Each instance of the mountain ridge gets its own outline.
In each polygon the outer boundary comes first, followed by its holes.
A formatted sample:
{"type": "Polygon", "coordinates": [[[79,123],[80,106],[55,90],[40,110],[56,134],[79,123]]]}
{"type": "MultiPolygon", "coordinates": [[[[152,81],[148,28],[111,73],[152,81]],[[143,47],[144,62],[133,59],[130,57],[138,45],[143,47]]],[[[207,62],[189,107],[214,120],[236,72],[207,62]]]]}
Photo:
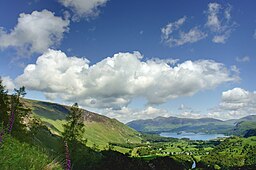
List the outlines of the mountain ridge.
{"type": "Polygon", "coordinates": [[[186,131],[196,132],[215,133],[231,133],[232,130],[234,130],[236,124],[243,121],[256,122],[256,115],[248,115],[250,116],[246,116],[239,119],[235,119],[225,120],[225,121],[213,118],[200,118],[196,119],[190,118],[183,118],[171,116],[169,117],[158,117],[151,119],[146,119],[134,120],[125,124],[138,131],[143,132],[158,132],[169,131],[173,132],[186,131]]]}

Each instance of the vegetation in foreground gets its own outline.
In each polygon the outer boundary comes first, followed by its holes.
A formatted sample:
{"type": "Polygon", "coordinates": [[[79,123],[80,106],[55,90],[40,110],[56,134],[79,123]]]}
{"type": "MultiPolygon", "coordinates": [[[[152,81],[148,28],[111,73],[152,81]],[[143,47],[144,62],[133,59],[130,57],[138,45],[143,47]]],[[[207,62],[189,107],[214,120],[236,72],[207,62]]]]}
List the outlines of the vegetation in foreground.
{"type": "Polygon", "coordinates": [[[226,139],[221,139],[210,141],[191,141],[187,139],[180,140],[176,139],[162,137],[156,134],[141,134],[126,126],[116,120],[81,110],[75,104],[72,108],[56,104],[21,99],[25,94],[25,88],[17,89],[12,96],[8,96],[6,91],[0,82],[0,102],[1,108],[0,131],[8,133],[1,134],[0,155],[0,169],[67,169],[67,164],[64,141],[67,141],[70,149],[71,168],[74,169],[135,169],[147,170],[154,169],[190,169],[193,162],[196,162],[196,169],[237,169],[242,168],[251,169],[255,169],[256,161],[256,139],[254,129],[247,129],[243,122],[236,127],[246,133],[247,138],[239,137],[233,137],[226,139]],[[15,111],[16,118],[13,125],[11,120],[13,111],[15,111]],[[8,132],[12,124],[13,126],[11,133],[8,132]],[[78,120],[73,123],[72,120],[78,120]]]}

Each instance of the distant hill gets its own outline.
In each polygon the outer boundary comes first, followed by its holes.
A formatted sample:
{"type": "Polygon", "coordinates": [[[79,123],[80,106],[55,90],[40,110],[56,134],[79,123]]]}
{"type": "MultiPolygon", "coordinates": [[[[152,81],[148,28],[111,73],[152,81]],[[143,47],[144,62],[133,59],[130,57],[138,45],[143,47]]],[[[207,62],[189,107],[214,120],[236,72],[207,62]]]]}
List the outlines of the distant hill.
{"type": "MultiPolygon", "coordinates": [[[[255,129],[256,131],[256,115],[251,115],[235,120],[233,120],[234,127],[231,129],[229,133],[234,135],[247,137],[252,136],[256,136],[255,129]]],[[[226,122],[228,122],[227,120],[226,122]]]]}
{"type": "MultiPolygon", "coordinates": [[[[91,146],[95,144],[102,148],[106,146],[109,142],[116,143],[124,143],[128,142],[133,143],[140,143],[141,139],[140,135],[137,131],[114,119],[85,110],[83,110],[83,116],[84,120],[85,128],[84,138],[88,140],[87,145],[91,146]]],[[[65,118],[69,111],[70,107],[54,103],[45,102],[25,99],[24,101],[26,105],[32,108],[32,112],[36,115],[36,117],[40,118],[46,126],[50,129],[53,134],[61,135],[61,132],[63,132],[63,128],[62,126],[65,122],[65,118]]]]}
{"type": "MultiPolygon", "coordinates": [[[[224,121],[212,118],[205,118],[195,119],[189,118],[167,117],[158,117],[153,119],[139,120],[132,121],[127,123],[128,126],[137,130],[137,131],[144,132],[178,132],[182,131],[193,132],[217,133],[234,134],[236,125],[242,122],[252,122],[246,126],[242,126],[244,131],[253,128],[255,128],[256,124],[256,115],[249,115],[251,116],[247,116],[240,119],[236,119],[224,121]]],[[[240,129],[239,133],[235,133],[238,135],[243,135],[243,134],[240,129]]]]}

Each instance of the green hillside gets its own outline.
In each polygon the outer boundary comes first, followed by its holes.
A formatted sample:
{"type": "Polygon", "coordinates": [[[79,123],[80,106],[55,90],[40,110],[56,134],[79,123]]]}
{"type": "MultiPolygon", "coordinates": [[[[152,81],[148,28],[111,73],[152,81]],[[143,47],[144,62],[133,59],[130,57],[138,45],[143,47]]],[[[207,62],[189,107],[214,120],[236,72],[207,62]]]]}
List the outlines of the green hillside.
{"type": "MultiPolygon", "coordinates": [[[[141,139],[140,134],[136,131],[120,122],[115,119],[111,119],[105,116],[84,110],[83,111],[83,115],[85,127],[84,139],[87,139],[88,146],[93,146],[94,144],[98,145],[100,149],[106,147],[109,142],[118,143],[140,143],[141,139]]],[[[46,102],[31,100],[25,100],[26,105],[32,108],[32,112],[39,118],[43,121],[46,126],[50,129],[53,134],[61,135],[61,132],[63,132],[63,128],[62,126],[65,122],[66,115],[69,111],[69,107],[58,104],[46,102]]]]}
{"type": "Polygon", "coordinates": [[[210,133],[221,133],[229,135],[236,135],[243,136],[246,131],[247,130],[256,128],[256,115],[249,115],[251,116],[247,116],[240,119],[236,119],[224,121],[216,119],[210,118],[205,118],[195,119],[189,118],[167,117],[158,117],[153,119],[139,120],[135,120],[127,123],[128,126],[137,130],[137,131],[144,132],[178,132],[182,131],[191,132],[199,133],[197,132],[210,133]]]}
{"type": "Polygon", "coordinates": [[[232,131],[232,132],[234,135],[243,136],[247,133],[248,130],[256,129],[256,122],[250,121],[242,121],[237,123],[232,131]]]}
{"type": "Polygon", "coordinates": [[[167,117],[158,117],[153,119],[139,120],[132,121],[126,124],[128,125],[128,126],[142,132],[162,132],[164,131],[181,132],[179,131],[196,132],[214,133],[218,132],[223,129],[225,130],[228,129],[232,129],[233,125],[217,119],[209,118],[194,119],[190,118],[167,117]]]}

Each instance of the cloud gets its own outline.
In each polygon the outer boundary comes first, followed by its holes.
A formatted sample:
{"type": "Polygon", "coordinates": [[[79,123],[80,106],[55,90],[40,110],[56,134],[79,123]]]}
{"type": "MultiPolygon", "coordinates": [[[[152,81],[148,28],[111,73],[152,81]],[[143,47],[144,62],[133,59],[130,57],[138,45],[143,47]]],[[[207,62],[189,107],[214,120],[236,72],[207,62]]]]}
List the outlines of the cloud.
{"type": "Polygon", "coordinates": [[[256,113],[256,92],[251,92],[238,87],[227,91],[222,92],[222,96],[221,101],[218,107],[208,114],[210,116],[217,117],[215,118],[228,119],[239,118],[256,113]]]}
{"type": "Polygon", "coordinates": [[[59,98],[65,101],[76,102],[83,106],[99,108],[110,108],[116,110],[126,106],[136,97],[144,97],[147,101],[149,105],[160,104],[172,99],[184,96],[191,96],[200,91],[214,88],[219,85],[224,83],[237,81],[239,78],[236,72],[231,69],[226,68],[224,64],[209,60],[186,61],[182,63],[177,63],[167,60],[155,59],[143,61],[143,57],[139,52],[127,53],[118,53],[99,62],[89,66],[89,60],[76,57],[69,57],[61,51],[49,50],[38,58],[35,64],[30,64],[24,69],[24,73],[15,79],[19,86],[24,85],[27,89],[40,91],[44,93],[46,97],[52,99],[59,98]]]}
{"type": "Polygon", "coordinates": [[[68,20],[64,20],[60,17],[56,17],[53,13],[47,10],[40,11],[34,11],[30,14],[21,13],[19,16],[17,25],[9,32],[6,31],[2,28],[0,28],[0,49],[5,49],[9,47],[13,47],[17,49],[21,53],[24,55],[29,55],[33,53],[42,53],[50,47],[54,47],[60,43],[63,37],[63,33],[68,31],[69,22],[68,20]]]}
{"type": "Polygon", "coordinates": [[[249,56],[246,56],[242,57],[236,57],[236,61],[239,62],[249,62],[250,61],[250,57],[249,56]]]}
{"type": "Polygon", "coordinates": [[[177,116],[179,117],[186,118],[191,118],[195,119],[204,118],[207,116],[205,115],[191,111],[185,111],[181,113],[177,116]]]}
{"type": "Polygon", "coordinates": [[[142,109],[135,109],[127,107],[123,107],[119,110],[109,109],[105,109],[101,112],[105,115],[111,118],[115,118],[122,122],[126,123],[132,121],[132,120],[147,119],[152,119],[160,116],[163,117],[169,117],[171,116],[185,118],[194,118],[192,119],[204,118],[208,115],[204,114],[200,114],[199,112],[192,111],[191,108],[182,110],[183,111],[179,113],[175,113],[171,111],[162,108],[158,108],[153,106],[148,106],[142,109]]]}
{"type": "Polygon", "coordinates": [[[166,26],[161,29],[161,33],[162,33],[161,37],[162,41],[170,47],[179,46],[189,43],[194,43],[198,41],[207,37],[207,34],[201,31],[198,27],[194,27],[192,28],[188,31],[187,32],[179,31],[178,35],[176,38],[173,36],[173,32],[176,31],[178,31],[183,24],[184,24],[186,20],[186,16],[184,16],[184,17],[172,23],[167,24],[166,26]]]}
{"type": "Polygon", "coordinates": [[[205,24],[210,30],[212,32],[215,34],[212,40],[215,43],[226,43],[226,42],[229,37],[235,26],[235,23],[230,20],[232,20],[231,13],[231,9],[232,9],[231,5],[227,5],[227,6],[225,9],[221,4],[215,3],[209,3],[208,6],[208,10],[206,11],[207,17],[207,23],[205,24]]]}
{"type": "Polygon", "coordinates": [[[256,39],[256,31],[255,29],[253,36],[254,39],[256,39]]]}
{"type": "Polygon", "coordinates": [[[6,77],[1,77],[2,81],[3,84],[8,91],[10,91],[14,90],[15,86],[13,80],[8,76],[4,76],[6,77]]]}
{"type": "Polygon", "coordinates": [[[150,119],[155,118],[159,116],[168,117],[172,115],[172,113],[164,109],[161,109],[150,106],[140,110],[137,109],[133,109],[126,107],[121,108],[120,110],[106,109],[103,112],[103,114],[111,118],[115,118],[122,122],[126,123],[132,121],[132,120],[145,119],[150,119]]]}
{"type": "Polygon", "coordinates": [[[79,20],[79,18],[83,17],[87,18],[87,19],[91,17],[95,17],[99,15],[100,11],[99,12],[99,7],[100,7],[104,6],[107,2],[109,0],[59,0],[60,3],[64,6],[71,9],[75,14],[73,17],[73,20],[79,20]]]}
{"type": "Polygon", "coordinates": [[[226,43],[226,42],[230,35],[230,31],[225,32],[224,34],[220,35],[215,35],[212,40],[212,42],[217,43],[222,43],[222,44],[226,43]]]}

